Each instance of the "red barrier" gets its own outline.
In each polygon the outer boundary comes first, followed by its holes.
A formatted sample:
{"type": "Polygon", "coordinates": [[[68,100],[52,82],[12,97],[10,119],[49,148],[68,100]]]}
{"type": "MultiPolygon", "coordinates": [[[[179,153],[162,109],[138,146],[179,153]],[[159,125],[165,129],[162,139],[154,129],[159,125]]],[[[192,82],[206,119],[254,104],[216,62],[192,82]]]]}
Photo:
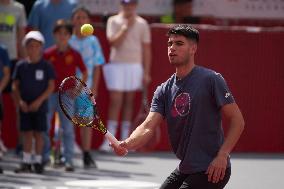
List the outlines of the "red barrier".
{"type": "MultiPolygon", "coordinates": [[[[226,80],[238,104],[244,115],[246,123],[245,130],[234,151],[243,152],[284,152],[284,122],[281,116],[284,112],[284,92],[283,88],[284,78],[284,28],[268,28],[258,31],[259,28],[231,27],[209,27],[203,25],[199,25],[200,37],[200,42],[196,59],[197,64],[211,68],[222,74],[226,80]]],[[[166,34],[168,26],[159,24],[153,24],[151,28],[152,32],[152,51],[153,55],[152,76],[152,82],[149,88],[149,98],[150,100],[157,85],[164,81],[174,72],[174,68],[169,65],[167,55],[167,39],[166,34]]],[[[3,138],[7,146],[11,147],[15,147],[16,141],[16,132],[14,106],[11,106],[11,99],[6,96],[4,101],[6,109],[3,127],[3,138]]],[[[104,81],[102,80],[100,85],[100,89],[98,99],[98,105],[102,119],[107,120],[108,94],[106,90],[104,81]]],[[[106,56],[108,57],[109,51],[109,47],[106,41],[105,31],[102,27],[97,27],[94,32],[99,38],[106,56]]],[[[156,150],[168,150],[171,148],[168,143],[166,126],[164,122],[161,126],[162,134],[162,139],[156,150]]],[[[93,147],[96,148],[102,143],[102,136],[95,132],[93,139],[93,147]]],[[[135,112],[137,112],[140,104],[140,95],[138,92],[135,112]]],[[[228,126],[225,121],[224,125],[225,131],[228,126]]],[[[78,142],[81,136],[77,135],[78,142]]]]}

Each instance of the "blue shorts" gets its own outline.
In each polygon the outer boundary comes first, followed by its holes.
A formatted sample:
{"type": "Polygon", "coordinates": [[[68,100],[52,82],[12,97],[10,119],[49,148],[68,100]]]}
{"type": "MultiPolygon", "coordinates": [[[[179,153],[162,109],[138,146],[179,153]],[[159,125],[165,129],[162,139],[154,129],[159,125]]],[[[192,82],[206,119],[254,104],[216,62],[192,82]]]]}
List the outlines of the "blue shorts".
{"type": "Polygon", "coordinates": [[[47,113],[45,112],[30,112],[28,113],[20,112],[20,130],[23,131],[34,131],[43,132],[47,131],[47,113]]]}

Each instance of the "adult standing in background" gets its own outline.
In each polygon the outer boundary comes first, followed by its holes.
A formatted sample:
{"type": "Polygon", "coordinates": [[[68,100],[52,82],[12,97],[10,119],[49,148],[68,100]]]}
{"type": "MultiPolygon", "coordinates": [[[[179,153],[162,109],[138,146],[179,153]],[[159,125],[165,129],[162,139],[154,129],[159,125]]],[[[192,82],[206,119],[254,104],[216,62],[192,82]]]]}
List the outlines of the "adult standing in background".
{"type": "Polygon", "coordinates": [[[27,16],[28,16],[31,10],[33,5],[36,0],[16,0],[19,2],[23,4],[24,5],[27,16]]]}
{"type": "MultiPolygon", "coordinates": [[[[25,56],[24,50],[21,44],[22,39],[23,40],[27,23],[25,10],[23,5],[20,3],[13,0],[0,0],[0,40],[3,45],[5,45],[8,51],[8,54],[11,61],[12,65],[11,71],[13,71],[14,66],[17,61],[25,56]]],[[[7,87],[3,92],[11,92],[11,80],[7,87]]]]}
{"type": "MultiPolygon", "coordinates": [[[[23,47],[21,43],[25,35],[26,25],[27,27],[27,22],[25,10],[23,5],[17,1],[11,0],[0,0],[0,40],[3,45],[6,46],[10,60],[11,66],[11,74],[13,71],[17,61],[25,57],[25,52],[23,47]]],[[[12,79],[10,78],[8,83],[3,91],[3,97],[5,94],[10,95],[12,88],[12,79]]],[[[21,143],[21,136],[19,141],[18,139],[18,145],[16,151],[17,155],[21,152],[22,148],[21,143]]],[[[16,119],[16,125],[18,125],[18,119],[16,119]]],[[[18,108],[16,108],[16,115],[18,111],[18,108]]]]}
{"type": "MultiPolygon", "coordinates": [[[[122,112],[121,132],[122,134],[121,138],[124,139],[128,138],[130,128],[132,124],[133,103],[136,91],[141,89],[143,87],[147,87],[151,79],[150,76],[151,54],[151,38],[149,25],[146,20],[141,17],[136,13],[138,2],[137,0],[121,0],[121,11],[116,15],[109,18],[107,22],[107,38],[111,46],[110,63],[104,66],[104,75],[107,87],[110,93],[110,100],[107,125],[108,129],[111,133],[115,134],[118,127],[119,113],[122,112]]],[[[106,151],[110,150],[106,139],[101,147],[101,150],[106,151]]]]}
{"type": "Polygon", "coordinates": [[[45,48],[49,47],[54,44],[53,28],[57,20],[62,19],[70,19],[72,14],[72,10],[78,5],[77,0],[37,0],[34,4],[30,13],[28,20],[28,26],[32,28],[34,30],[39,30],[43,35],[46,41],[44,48],[45,48]]]}

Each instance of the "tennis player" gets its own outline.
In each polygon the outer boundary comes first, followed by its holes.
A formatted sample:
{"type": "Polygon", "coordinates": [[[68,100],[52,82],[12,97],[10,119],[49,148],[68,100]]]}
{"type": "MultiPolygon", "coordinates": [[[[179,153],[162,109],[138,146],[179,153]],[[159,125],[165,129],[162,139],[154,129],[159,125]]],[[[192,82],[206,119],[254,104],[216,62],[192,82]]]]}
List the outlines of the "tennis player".
{"type": "Polygon", "coordinates": [[[189,25],[176,25],[168,31],[168,56],[170,64],[174,66],[176,70],[174,74],[166,81],[157,87],[152,100],[150,112],[144,122],[133,131],[129,138],[121,142],[119,147],[112,146],[117,155],[125,155],[125,149],[132,150],[136,148],[150,140],[156,128],[163,119],[167,121],[169,137],[173,151],[180,162],[176,169],[171,173],[161,186],[161,189],[187,189],[191,188],[214,189],[220,189],[225,187],[229,180],[231,173],[230,153],[237,142],[244,128],[244,120],[241,112],[237,104],[222,75],[212,70],[199,66],[195,64],[195,54],[197,50],[199,39],[199,32],[194,28],[189,25]],[[229,129],[225,139],[222,127],[222,117],[226,118],[229,122],[229,129]]]}

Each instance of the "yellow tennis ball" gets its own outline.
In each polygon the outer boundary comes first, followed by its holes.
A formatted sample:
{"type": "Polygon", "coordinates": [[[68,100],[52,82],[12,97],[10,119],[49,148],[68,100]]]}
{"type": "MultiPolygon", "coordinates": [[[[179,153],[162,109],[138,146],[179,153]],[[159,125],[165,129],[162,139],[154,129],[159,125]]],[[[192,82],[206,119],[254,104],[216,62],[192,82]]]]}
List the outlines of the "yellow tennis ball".
{"type": "Polygon", "coordinates": [[[93,34],[94,30],[93,26],[90,24],[85,24],[81,26],[81,34],[85,36],[88,36],[93,34]]]}

